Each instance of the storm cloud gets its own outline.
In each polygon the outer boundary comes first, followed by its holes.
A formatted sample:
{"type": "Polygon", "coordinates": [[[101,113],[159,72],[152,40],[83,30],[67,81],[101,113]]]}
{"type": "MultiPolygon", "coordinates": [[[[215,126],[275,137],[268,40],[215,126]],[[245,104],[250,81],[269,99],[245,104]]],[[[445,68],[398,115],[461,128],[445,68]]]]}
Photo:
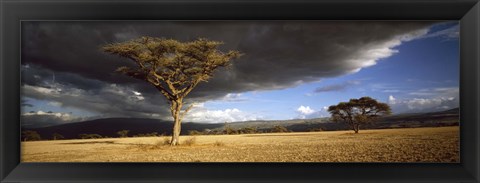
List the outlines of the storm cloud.
{"type": "Polygon", "coordinates": [[[231,68],[219,70],[209,82],[199,84],[188,97],[190,101],[201,102],[222,98],[229,94],[251,91],[271,90],[287,88],[310,82],[357,72],[364,68],[375,65],[379,61],[396,53],[395,47],[402,43],[425,35],[433,22],[374,22],[368,21],[354,22],[342,21],[338,22],[328,21],[187,21],[95,22],[58,22],[24,21],[22,25],[22,89],[24,97],[61,102],[64,106],[74,107],[107,116],[154,117],[169,118],[167,103],[155,89],[146,83],[114,72],[117,67],[133,64],[128,60],[104,53],[99,48],[105,44],[125,41],[143,36],[161,37],[189,41],[200,37],[225,42],[221,47],[222,51],[237,50],[246,54],[234,62],[231,68]]]}

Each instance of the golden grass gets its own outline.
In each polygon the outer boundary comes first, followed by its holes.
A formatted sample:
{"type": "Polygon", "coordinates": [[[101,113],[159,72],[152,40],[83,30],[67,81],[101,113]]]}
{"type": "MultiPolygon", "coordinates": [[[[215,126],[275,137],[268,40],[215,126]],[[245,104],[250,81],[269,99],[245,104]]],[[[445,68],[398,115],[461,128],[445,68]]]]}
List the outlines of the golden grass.
{"type": "Polygon", "coordinates": [[[185,136],[180,137],[182,145],[172,147],[165,143],[169,139],[165,137],[147,137],[73,140],[22,142],[22,162],[459,162],[459,126],[454,127],[418,128],[373,130],[361,130],[359,134],[355,134],[351,131],[283,133],[231,135],[185,136]]]}

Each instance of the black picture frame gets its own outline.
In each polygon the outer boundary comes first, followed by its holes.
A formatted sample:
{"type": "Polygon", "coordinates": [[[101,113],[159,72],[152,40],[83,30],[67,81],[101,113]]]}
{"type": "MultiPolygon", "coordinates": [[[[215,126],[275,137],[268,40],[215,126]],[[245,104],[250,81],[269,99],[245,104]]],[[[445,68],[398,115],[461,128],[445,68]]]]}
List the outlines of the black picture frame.
{"type": "Polygon", "coordinates": [[[373,0],[228,0],[142,0],[138,1],[122,0],[0,0],[0,38],[1,42],[0,79],[0,182],[480,182],[479,140],[480,128],[479,111],[480,32],[479,28],[480,18],[480,4],[478,0],[391,0],[387,1],[373,0]],[[21,20],[460,20],[460,69],[460,100],[461,160],[460,164],[450,163],[433,163],[429,164],[405,163],[20,163],[20,35],[20,24],[21,20]]]}

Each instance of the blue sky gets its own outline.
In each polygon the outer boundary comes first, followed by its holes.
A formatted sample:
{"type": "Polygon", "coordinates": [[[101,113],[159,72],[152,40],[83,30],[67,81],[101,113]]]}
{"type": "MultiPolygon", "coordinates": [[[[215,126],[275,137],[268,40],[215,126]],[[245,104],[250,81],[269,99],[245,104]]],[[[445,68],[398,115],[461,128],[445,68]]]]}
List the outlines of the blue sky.
{"type": "MultiPolygon", "coordinates": [[[[385,41],[390,47],[377,49],[373,54],[384,54],[373,58],[373,62],[365,61],[362,66],[344,73],[326,77],[322,77],[293,81],[287,85],[276,85],[269,88],[264,85],[254,89],[247,89],[236,91],[227,91],[215,97],[207,99],[199,98],[190,114],[186,117],[185,121],[212,122],[255,120],[278,120],[306,118],[329,117],[324,108],[354,98],[369,96],[390,105],[395,113],[438,111],[458,107],[459,103],[459,46],[458,31],[459,27],[457,22],[443,22],[428,26],[428,31],[397,42],[385,41]]],[[[126,96],[137,105],[146,106],[141,104],[155,97],[162,97],[138,90],[132,85],[109,84],[104,86],[99,92],[83,89],[73,90],[75,86],[69,87],[54,80],[54,74],[43,76],[37,75],[39,79],[43,77],[42,86],[24,85],[26,93],[22,98],[29,104],[22,107],[23,114],[38,115],[46,115],[45,112],[52,111],[48,115],[65,117],[67,121],[78,121],[82,119],[119,116],[93,107],[89,107],[87,103],[80,105],[68,104],[60,94],[65,91],[69,91],[69,95],[78,91],[78,96],[87,94],[102,94],[108,91],[115,91],[126,96]],[[44,94],[50,96],[40,96],[44,94]]],[[[146,110],[145,114],[155,118],[169,118],[153,112],[146,110]]],[[[32,69],[35,63],[23,63],[26,74],[32,69]]],[[[89,78],[84,80],[97,82],[96,78],[89,78]]],[[[38,73],[44,68],[39,66],[38,73]]],[[[61,75],[62,71],[56,71],[61,75]]],[[[156,107],[158,105],[148,104],[156,107]]]]}

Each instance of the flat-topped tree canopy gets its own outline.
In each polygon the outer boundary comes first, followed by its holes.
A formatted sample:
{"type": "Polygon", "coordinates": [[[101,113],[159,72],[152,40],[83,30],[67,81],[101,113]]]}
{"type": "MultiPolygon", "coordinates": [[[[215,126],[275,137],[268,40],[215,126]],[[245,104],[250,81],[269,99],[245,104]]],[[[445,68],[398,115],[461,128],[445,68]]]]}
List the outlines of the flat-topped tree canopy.
{"type": "Polygon", "coordinates": [[[173,100],[185,97],[200,81],[206,81],[213,76],[215,70],[220,67],[225,67],[230,65],[230,60],[241,56],[240,52],[236,51],[229,51],[225,53],[216,49],[223,43],[218,41],[212,41],[202,38],[189,42],[180,42],[176,40],[170,39],[150,37],[143,37],[129,41],[111,44],[101,47],[106,52],[114,54],[130,59],[137,64],[138,68],[133,68],[125,66],[117,68],[117,71],[129,76],[149,82],[162,92],[169,100],[173,100]]]}
{"type": "Polygon", "coordinates": [[[389,105],[385,103],[378,102],[378,101],[370,97],[362,97],[358,99],[350,99],[349,102],[341,102],[336,105],[333,105],[328,108],[328,110],[331,114],[333,121],[341,121],[347,123],[357,134],[359,130],[359,126],[363,124],[374,122],[378,117],[391,114],[391,109],[389,105]]]}

